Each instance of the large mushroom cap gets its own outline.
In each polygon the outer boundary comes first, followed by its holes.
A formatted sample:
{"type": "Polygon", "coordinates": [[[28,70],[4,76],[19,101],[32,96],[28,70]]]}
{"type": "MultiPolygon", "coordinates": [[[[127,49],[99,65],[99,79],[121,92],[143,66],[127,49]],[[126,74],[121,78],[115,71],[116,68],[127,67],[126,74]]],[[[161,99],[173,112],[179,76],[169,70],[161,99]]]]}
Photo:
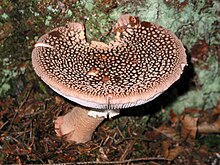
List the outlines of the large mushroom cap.
{"type": "Polygon", "coordinates": [[[32,62],[35,70],[42,80],[58,93],[71,100],[84,106],[100,109],[117,109],[140,105],[153,99],[159,95],[174,83],[178,79],[183,71],[184,66],[187,64],[185,50],[181,42],[173,33],[166,29],[153,23],[147,22],[139,22],[138,18],[128,15],[122,15],[119,19],[115,27],[116,39],[108,44],[94,41],[90,44],[86,42],[83,25],[76,23],[70,23],[66,26],[57,28],[46,34],[39,39],[32,53],[32,62]]]}

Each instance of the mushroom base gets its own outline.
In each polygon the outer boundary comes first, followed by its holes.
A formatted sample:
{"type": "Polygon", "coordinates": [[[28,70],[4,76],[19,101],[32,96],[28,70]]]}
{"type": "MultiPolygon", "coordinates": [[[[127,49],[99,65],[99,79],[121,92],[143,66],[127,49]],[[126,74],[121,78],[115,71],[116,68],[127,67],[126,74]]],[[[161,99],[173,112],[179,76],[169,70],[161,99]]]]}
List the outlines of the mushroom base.
{"type": "Polygon", "coordinates": [[[55,124],[55,131],[57,134],[57,136],[63,136],[68,141],[73,141],[77,143],[84,143],[90,140],[93,134],[93,133],[97,127],[104,119],[103,117],[101,118],[102,117],[95,118],[88,116],[88,110],[85,109],[81,107],[74,107],[71,112],[70,112],[63,116],[60,116],[56,119],[55,124]]]}

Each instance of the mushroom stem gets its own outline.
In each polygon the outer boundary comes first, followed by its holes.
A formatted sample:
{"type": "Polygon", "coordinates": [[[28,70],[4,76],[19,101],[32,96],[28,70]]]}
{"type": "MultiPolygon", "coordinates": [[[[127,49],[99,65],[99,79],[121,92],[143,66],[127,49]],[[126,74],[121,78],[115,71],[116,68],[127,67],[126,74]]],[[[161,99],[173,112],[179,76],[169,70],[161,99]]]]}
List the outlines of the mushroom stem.
{"type": "Polygon", "coordinates": [[[60,116],[56,119],[55,124],[55,130],[58,136],[63,136],[69,141],[73,141],[77,143],[84,143],[90,140],[96,128],[104,119],[103,117],[99,117],[95,118],[88,116],[88,110],[85,109],[81,107],[74,107],[70,112],[63,116],[60,116]]]}

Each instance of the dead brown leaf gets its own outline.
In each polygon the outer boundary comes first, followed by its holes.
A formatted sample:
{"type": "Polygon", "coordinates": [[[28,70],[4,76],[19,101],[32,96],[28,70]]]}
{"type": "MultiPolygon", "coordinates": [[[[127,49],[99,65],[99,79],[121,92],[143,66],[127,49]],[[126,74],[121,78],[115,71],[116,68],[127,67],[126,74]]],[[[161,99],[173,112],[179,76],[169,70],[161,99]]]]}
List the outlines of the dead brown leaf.
{"type": "Polygon", "coordinates": [[[182,148],[181,146],[177,146],[174,148],[170,149],[170,142],[168,140],[164,140],[162,143],[163,152],[163,156],[166,158],[171,159],[169,160],[173,160],[182,152],[182,148]]]}
{"type": "Polygon", "coordinates": [[[171,138],[175,141],[179,141],[180,140],[180,136],[177,130],[171,127],[169,127],[164,124],[162,125],[158,128],[156,128],[156,132],[157,130],[160,134],[161,133],[167,137],[171,138]]]}
{"type": "Polygon", "coordinates": [[[174,148],[169,150],[169,154],[167,158],[173,160],[181,153],[183,148],[180,146],[178,146],[174,148]]]}
{"type": "Polygon", "coordinates": [[[176,113],[175,114],[173,110],[171,110],[169,116],[170,116],[170,120],[172,124],[173,127],[176,127],[178,125],[179,119],[178,115],[176,113]]]}
{"type": "Polygon", "coordinates": [[[220,116],[214,123],[210,123],[204,122],[198,125],[198,132],[201,133],[220,133],[220,116]]]}
{"type": "Polygon", "coordinates": [[[163,155],[166,159],[169,155],[169,143],[170,145],[169,141],[165,140],[162,142],[163,155]]]}
{"type": "Polygon", "coordinates": [[[198,117],[192,117],[188,114],[183,114],[181,117],[182,129],[182,133],[183,139],[186,141],[190,141],[188,142],[193,143],[195,139],[197,130],[197,127],[198,117]]]}

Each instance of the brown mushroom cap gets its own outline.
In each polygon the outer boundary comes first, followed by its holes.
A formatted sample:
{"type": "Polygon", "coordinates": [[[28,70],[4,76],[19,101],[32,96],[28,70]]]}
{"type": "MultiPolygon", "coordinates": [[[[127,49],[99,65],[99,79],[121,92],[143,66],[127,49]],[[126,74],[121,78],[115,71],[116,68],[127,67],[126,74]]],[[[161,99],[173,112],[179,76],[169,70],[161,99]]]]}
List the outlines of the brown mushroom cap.
{"type": "Polygon", "coordinates": [[[84,106],[100,109],[117,109],[140,105],[145,103],[153,99],[159,95],[174,83],[179,78],[183,71],[184,66],[187,64],[185,50],[180,40],[170,31],[153,23],[147,22],[139,22],[138,18],[128,15],[122,15],[119,19],[115,27],[116,39],[108,44],[94,41],[90,44],[86,42],[83,24],[75,23],[70,23],[66,26],[57,28],[46,34],[39,39],[32,53],[32,62],[35,70],[42,80],[58,93],[71,100],[84,106]]]}

